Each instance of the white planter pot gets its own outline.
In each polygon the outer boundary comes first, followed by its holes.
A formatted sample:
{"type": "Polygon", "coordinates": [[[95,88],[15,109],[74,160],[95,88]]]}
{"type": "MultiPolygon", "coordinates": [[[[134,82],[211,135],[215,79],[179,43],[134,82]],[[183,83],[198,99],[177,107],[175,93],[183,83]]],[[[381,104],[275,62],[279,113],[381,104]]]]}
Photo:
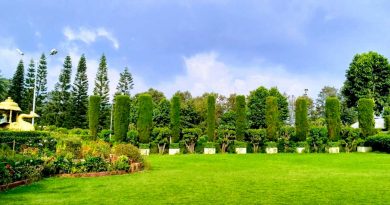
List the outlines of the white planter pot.
{"type": "Polygon", "coordinates": [[[235,152],[238,154],[246,154],[247,152],[247,148],[235,148],[235,152]]]}
{"type": "Polygon", "coordinates": [[[303,147],[297,147],[296,150],[297,153],[304,153],[305,148],[303,147]]]}
{"type": "Polygon", "coordinates": [[[339,147],[329,147],[328,151],[329,153],[333,153],[334,154],[339,153],[339,147]]]}
{"type": "Polygon", "coordinates": [[[171,149],[170,147],[169,151],[169,155],[173,155],[180,154],[180,149],[179,148],[171,149]]]}
{"type": "Polygon", "coordinates": [[[150,153],[150,149],[139,149],[141,154],[141,155],[148,156],[150,153]]]}
{"type": "Polygon", "coordinates": [[[216,152],[216,148],[204,148],[204,154],[215,154],[216,152]]]}
{"type": "Polygon", "coordinates": [[[274,147],[270,147],[272,148],[266,148],[266,153],[269,154],[274,154],[278,153],[278,148],[274,147]]]}
{"type": "Polygon", "coordinates": [[[365,153],[366,152],[371,152],[372,151],[372,147],[358,146],[357,148],[357,152],[365,153]]]}

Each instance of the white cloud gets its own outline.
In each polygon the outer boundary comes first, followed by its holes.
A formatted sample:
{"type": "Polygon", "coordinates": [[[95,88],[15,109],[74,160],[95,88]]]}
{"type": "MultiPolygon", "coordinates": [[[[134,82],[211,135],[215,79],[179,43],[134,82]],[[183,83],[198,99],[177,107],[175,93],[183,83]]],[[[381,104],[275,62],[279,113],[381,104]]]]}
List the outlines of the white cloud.
{"type": "Polygon", "coordinates": [[[214,52],[200,53],[193,56],[184,58],[185,74],[177,76],[173,82],[164,82],[157,87],[169,96],[178,90],[188,90],[195,96],[201,95],[205,92],[215,92],[227,95],[234,93],[248,95],[250,91],[255,89],[260,86],[264,86],[268,88],[276,86],[280,91],[288,94],[297,96],[303,94],[305,88],[309,88],[309,95],[315,97],[322,87],[326,85],[333,85],[337,87],[341,85],[341,81],[333,78],[321,77],[314,77],[306,75],[301,75],[290,73],[281,65],[270,65],[263,61],[254,66],[246,67],[239,67],[226,64],[218,59],[218,54],[214,52]]]}
{"type": "Polygon", "coordinates": [[[71,41],[78,40],[82,41],[87,44],[90,44],[94,42],[100,37],[105,38],[110,41],[115,49],[119,49],[119,43],[118,41],[111,32],[107,31],[105,28],[101,28],[91,29],[83,27],[79,27],[78,29],[73,29],[68,26],[64,28],[63,33],[67,39],[67,40],[71,41]]]}

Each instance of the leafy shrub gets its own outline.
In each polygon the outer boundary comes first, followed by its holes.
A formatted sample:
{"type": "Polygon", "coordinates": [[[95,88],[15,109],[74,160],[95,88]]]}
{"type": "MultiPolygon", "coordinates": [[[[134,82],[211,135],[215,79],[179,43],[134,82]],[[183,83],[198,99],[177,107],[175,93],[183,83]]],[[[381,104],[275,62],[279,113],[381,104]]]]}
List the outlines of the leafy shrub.
{"type": "Polygon", "coordinates": [[[127,136],[126,141],[127,141],[134,145],[137,145],[139,140],[138,138],[138,134],[139,135],[137,130],[133,129],[132,129],[127,132],[127,136]]]}
{"type": "Polygon", "coordinates": [[[84,170],[87,172],[96,172],[107,171],[108,164],[102,158],[98,157],[87,157],[83,163],[82,164],[85,168],[84,170]]]}
{"type": "Polygon", "coordinates": [[[325,150],[326,145],[328,141],[327,127],[311,127],[309,130],[309,135],[306,141],[307,141],[308,144],[310,148],[310,152],[324,152],[325,150]]]}
{"type": "Polygon", "coordinates": [[[89,130],[78,128],[73,128],[75,129],[71,129],[69,132],[69,134],[74,135],[89,135],[89,130]]]}
{"type": "Polygon", "coordinates": [[[150,148],[150,144],[139,143],[139,149],[149,149],[150,148]]]}
{"type": "Polygon", "coordinates": [[[165,127],[161,128],[154,128],[152,132],[153,140],[158,146],[159,150],[159,153],[162,154],[164,153],[166,145],[168,144],[170,140],[169,139],[171,136],[171,131],[168,127],[165,127]]]}
{"type": "Polygon", "coordinates": [[[247,146],[247,142],[243,141],[241,141],[235,140],[234,143],[235,148],[246,148],[247,146]]]}
{"type": "Polygon", "coordinates": [[[247,131],[249,139],[253,147],[253,152],[256,153],[258,152],[259,147],[264,140],[266,136],[266,130],[264,129],[250,129],[247,131]]]}
{"type": "Polygon", "coordinates": [[[70,131],[66,128],[58,128],[57,127],[56,132],[63,134],[68,134],[69,132],[70,131]]]}
{"type": "Polygon", "coordinates": [[[104,129],[98,134],[98,138],[105,141],[105,142],[109,142],[110,140],[110,134],[112,134],[111,130],[105,129],[104,129]]]}
{"type": "Polygon", "coordinates": [[[14,146],[13,145],[14,140],[15,142],[15,151],[21,150],[23,146],[24,147],[34,147],[38,148],[42,150],[44,149],[55,150],[57,142],[53,137],[51,137],[49,132],[35,131],[24,132],[6,131],[0,131],[0,145],[2,144],[7,145],[10,147],[14,146]]]}
{"type": "Polygon", "coordinates": [[[215,148],[215,143],[213,142],[208,142],[204,143],[204,148],[215,148]]]}
{"type": "Polygon", "coordinates": [[[381,134],[377,134],[373,136],[369,136],[366,140],[366,144],[372,147],[373,150],[378,151],[390,153],[390,134],[386,134],[382,133],[381,134]]]}
{"type": "Polygon", "coordinates": [[[74,159],[72,158],[78,159],[82,158],[82,144],[80,139],[76,138],[66,138],[68,139],[63,139],[59,141],[57,145],[56,152],[58,156],[63,156],[69,159],[74,159]]]}
{"type": "Polygon", "coordinates": [[[273,141],[270,141],[266,142],[266,147],[269,148],[273,148],[277,147],[277,143],[273,141]]]}
{"type": "Polygon", "coordinates": [[[7,157],[7,158],[0,156],[0,184],[5,184],[10,183],[16,181],[23,180],[27,179],[33,181],[39,180],[42,176],[43,165],[43,161],[37,158],[24,156],[20,155],[16,155],[12,157],[7,157]]]}
{"type": "Polygon", "coordinates": [[[281,152],[295,152],[295,144],[293,139],[296,139],[296,132],[294,127],[290,126],[283,126],[282,128],[281,126],[279,133],[279,137],[277,141],[278,147],[278,151],[281,152]]]}
{"type": "Polygon", "coordinates": [[[217,130],[218,138],[218,143],[220,144],[221,148],[221,152],[224,153],[228,150],[227,149],[232,142],[236,139],[235,132],[234,130],[223,129],[219,129],[217,130]]]}
{"type": "Polygon", "coordinates": [[[345,152],[351,152],[351,151],[356,149],[357,145],[365,141],[361,139],[362,135],[361,136],[361,131],[362,130],[349,127],[343,127],[341,130],[341,138],[340,142],[341,144],[344,148],[345,152]]]}
{"type": "Polygon", "coordinates": [[[170,145],[169,143],[169,148],[172,149],[179,149],[180,148],[180,144],[178,143],[171,143],[170,145]]]}
{"type": "Polygon", "coordinates": [[[366,137],[370,135],[374,134],[375,125],[374,116],[374,108],[375,104],[373,100],[372,99],[364,98],[360,98],[358,102],[358,114],[359,128],[361,128],[362,133],[363,137],[366,137]]]}
{"type": "Polygon", "coordinates": [[[329,141],[328,143],[328,147],[339,147],[341,143],[338,141],[329,141]]]}
{"type": "Polygon", "coordinates": [[[133,145],[129,144],[116,144],[112,149],[112,153],[113,153],[118,156],[119,156],[123,155],[128,157],[130,161],[131,160],[137,162],[142,162],[142,157],[138,148],[133,145]]]}
{"type": "Polygon", "coordinates": [[[84,158],[91,157],[99,157],[105,159],[109,158],[109,153],[110,155],[111,148],[110,144],[104,141],[100,140],[96,141],[89,141],[83,144],[82,147],[82,155],[84,158]]]}
{"type": "Polygon", "coordinates": [[[186,147],[189,153],[194,153],[195,151],[195,146],[197,142],[200,135],[201,135],[202,131],[200,128],[188,128],[182,130],[183,134],[183,140],[186,147]]]}
{"type": "Polygon", "coordinates": [[[126,171],[130,169],[129,160],[130,159],[126,156],[124,155],[120,155],[122,156],[119,156],[117,160],[113,163],[113,169],[116,170],[126,170],[126,171]]]}

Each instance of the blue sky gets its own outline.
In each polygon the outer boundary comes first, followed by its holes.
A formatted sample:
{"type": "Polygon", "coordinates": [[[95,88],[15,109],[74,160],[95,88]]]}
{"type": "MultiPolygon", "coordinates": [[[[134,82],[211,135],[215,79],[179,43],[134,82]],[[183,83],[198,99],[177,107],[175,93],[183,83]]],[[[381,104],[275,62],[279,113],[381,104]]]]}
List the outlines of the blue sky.
{"type": "Polygon", "coordinates": [[[89,82],[91,91],[100,56],[105,53],[108,60],[110,81],[110,87],[113,93],[121,71],[128,66],[135,79],[134,93],[144,91],[150,87],[161,90],[168,96],[178,90],[190,90],[194,96],[213,91],[227,95],[234,92],[245,94],[261,85],[268,87],[275,86],[287,94],[301,95],[306,87],[314,98],[323,86],[328,85],[340,88],[344,80],[345,71],[355,54],[374,50],[389,58],[390,28],[390,1],[335,1],[299,0],[295,1],[273,0],[245,0],[241,1],[215,0],[169,0],[91,1],[51,0],[31,1],[16,0],[0,2],[0,69],[3,76],[12,77],[20,57],[16,51],[16,47],[27,54],[22,58],[27,62],[32,58],[37,59],[42,52],[48,52],[52,47],[60,51],[57,55],[49,58],[49,89],[56,83],[65,55],[71,55],[75,71],[78,59],[83,52],[87,56],[89,82]]]}

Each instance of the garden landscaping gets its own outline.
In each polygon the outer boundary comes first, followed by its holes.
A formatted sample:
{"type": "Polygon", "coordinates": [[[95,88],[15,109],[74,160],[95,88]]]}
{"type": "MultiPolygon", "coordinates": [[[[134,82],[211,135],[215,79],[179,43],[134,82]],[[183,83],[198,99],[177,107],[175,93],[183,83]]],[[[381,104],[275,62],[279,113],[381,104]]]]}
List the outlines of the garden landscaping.
{"type": "Polygon", "coordinates": [[[387,180],[390,176],[390,155],[374,153],[365,154],[355,153],[342,153],[337,155],[325,154],[280,154],[274,155],[258,154],[236,155],[229,154],[209,155],[182,155],[170,156],[153,155],[146,158],[152,165],[150,170],[134,174],[91,178],[50,178],[24,186],[0,193],[1,204],[252,204],[256,203],[267,204],[384,204],[390,200],[390,185],[387,180]]]}

